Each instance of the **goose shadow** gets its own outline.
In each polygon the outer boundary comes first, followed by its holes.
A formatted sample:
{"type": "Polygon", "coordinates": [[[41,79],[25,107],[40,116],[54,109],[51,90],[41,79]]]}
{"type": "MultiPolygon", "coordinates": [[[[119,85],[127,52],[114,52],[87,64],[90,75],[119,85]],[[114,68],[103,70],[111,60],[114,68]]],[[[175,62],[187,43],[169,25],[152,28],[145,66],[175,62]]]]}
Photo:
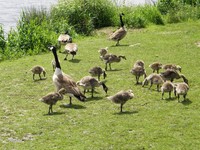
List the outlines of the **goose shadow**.
{"type": "Polygon", "coordinates": [[[113,45],[109,47],[129,47],[131,45],[127,44],[121,44],[119,45],[113,45]]]}
{"type": "Polygon", "coordinates": [[[91,97],[91,96],[87,98],[85,102],[95,101],[102,100],[104,98],[102,97],[91,97]]]}
{"type": "Polygon", "coordinates": [[[42,81],[48,79],[46,78],[42,78],[40,79],[35,79],[32,81],[37,82],[42,81]]]}
{"type": "Polygon", "coordinates": [[[179,103],[182,103],[184,105],[189,105],[193,102],[191,100],[187,99],[184,100],[179,103]]]}
{"type": "Polygon", "coordinates": [[[82,60],[80,59],[72,59],[70,60],[69,61],[69,62],[74,63],[78,63],[82,60]]]}
{"type": "Polygon", "coordinates": [[[61,104],[60,107],[63,108],[77,109],[86,109],[86,107],[81,105],[75,104],[70,105],[68,104],[61,104]]]}
{"type": "Polygon", "coordinates": [[[138,111],[122,111],[124,112],[120,112],[112,113],[115,115],[129,115],[138,113],[138,111]]]}
{"type": "Polygon", "coordinates": [[[167,97],[169,98],[164,98],[162,99],[161,97],[161,100],[164,100],[169,102],[172,101],[176,100],[176,97],[170,97],[172,98],[167,97]]]}
{"type": "Polygon", "coordinates": [[[111,72],[120,71],[124,69],[112,69],[110,70],[105,71],[107,72],[111,72]]]}
{"type": "Polygon", "coordinates": [[[50,114],[47,114],[49,113],[42,115],[44,116],[48,116],[61,115],[66,113],[64,112],[54,112],[50,114]]]}

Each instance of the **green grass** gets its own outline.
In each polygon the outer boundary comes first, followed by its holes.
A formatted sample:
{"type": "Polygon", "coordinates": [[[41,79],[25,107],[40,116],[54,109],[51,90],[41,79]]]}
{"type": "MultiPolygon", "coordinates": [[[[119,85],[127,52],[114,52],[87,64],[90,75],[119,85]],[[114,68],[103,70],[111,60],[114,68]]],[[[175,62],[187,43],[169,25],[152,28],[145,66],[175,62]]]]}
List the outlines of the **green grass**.
{"type": "MultiPolygon", "coordinates": [[[[63,61],[65,56],[59,53],[59,57],[63,71],[71,76],[77,81],[88,74],[88,70],[92,67],[97,65],[104,67],[103,63],[99,58],[98,49],[109,46],[109,52],[117,55],[121,54],[126,56],[128,60],[122,60],[120,63],[112,64],[114,71],[107,71],[106,85],[108,86],[109,90],[107,96],[102,88],[96,89],[93,100],[90,93],[86,93],[87,100],[84,104],[73,98],[73,107],[68,109],[59,106],[70,101],[67,95],[64,100],[58,102],[53,108],[55,115],[46,115],[48,111],[48,106],[38,101],[38,99],[50,92],[55,90],[52,80],[53,73],[51,63],[53,57],[52,53],[35,56],[29,56],[16,60],[1,62],[0,66],[0,81],[1,105],[0,114],[1,118],[0,125],[0,149],[8,150],[13,149],[19,150],[26,149],[40,149],[44,150],[51,149],[130,149],[138,150],[147,149],[153,149],[164,150],[168,149],[181,150],[183,149],[192,150],[200,148],[200,114],[199,91],[200,81],[199,77],[200,69],[199,63],[200,53],[200,49],[194,44],[200,40],[200,33],[199,28],[200,22],[191,22],[162,26],[151,26],[145,29],[135,30],[129,29],[127,36],[120,43],[124,46],[115,47],[115,42],[107,40],[107,36],[108,32],[112,32],[113,28],[102,29],[98,31],[96,36],[82,39],[75,39],[79,46],[79,50],[74,61],[63,61]],[[152,72],[148,66],[151,62],[159,61],[164,64],[169,63],[174,63],[182,66],[182,72],[189,80],[190,89],[185,102],[178,103],[177,99],[169,100],[161,100],[161,93],[156,91],[155,85],[149,90],[140,86],[142,85],[135,85],[135,77],[128,72],[132,67],[134,62],[139,59],[143,60],[148,74],[152,72]],[[122,90],[132,89],[136,97],[128,102],[123,106],[125,113],[119,113],[119,106],[106,99],[106,97],[122,90]],[[42,65],[47,70],[47,79],[33,82],[30,70],[34,65],[42,65]]],[[[140,81],[144,80],[140,77],[140,81]]],[[[167,93],[164,98],[167,98],[167,93]]]]}

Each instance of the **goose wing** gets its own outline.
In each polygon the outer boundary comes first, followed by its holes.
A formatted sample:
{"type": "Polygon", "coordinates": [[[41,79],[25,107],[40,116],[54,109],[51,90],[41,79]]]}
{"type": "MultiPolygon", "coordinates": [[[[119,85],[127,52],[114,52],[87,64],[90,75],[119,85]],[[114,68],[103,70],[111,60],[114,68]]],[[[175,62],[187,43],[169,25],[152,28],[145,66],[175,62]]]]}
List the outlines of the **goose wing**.
{"type": "Polygon", "coordinates": [[[111,35],[109,39],[117,41],[118,40],[120,40],[125,37],[125,36],[127,32],[122,26],[121,28],[117,30],[111,35]]]}

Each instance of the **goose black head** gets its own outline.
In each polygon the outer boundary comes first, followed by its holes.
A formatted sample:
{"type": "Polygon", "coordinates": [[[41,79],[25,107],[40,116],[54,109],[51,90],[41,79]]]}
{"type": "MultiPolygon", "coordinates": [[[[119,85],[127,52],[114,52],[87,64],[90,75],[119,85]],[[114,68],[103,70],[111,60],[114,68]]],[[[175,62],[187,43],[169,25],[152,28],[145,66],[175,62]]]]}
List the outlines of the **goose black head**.
{"type": "Polygon", "coordinates": [[[56,51],[56,47],[52,45],[47,47],[52,51],[56,51]]]}
{"type": "Polygon", "coordinates": [[[124,13],[121,13],[120,16],[124,16],[124,13]]]}

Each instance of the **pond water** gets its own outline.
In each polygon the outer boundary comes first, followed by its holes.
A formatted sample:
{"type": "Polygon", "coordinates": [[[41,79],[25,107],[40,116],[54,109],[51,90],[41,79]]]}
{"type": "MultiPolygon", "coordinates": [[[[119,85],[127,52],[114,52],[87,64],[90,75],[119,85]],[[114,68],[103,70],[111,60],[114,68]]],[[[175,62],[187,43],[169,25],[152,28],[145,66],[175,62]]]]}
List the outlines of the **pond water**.
{"type": "Polygon", "coordinates": [[[51,5],[56,4],[58,0],[7,0],[9,1],[4,0],[0,0],[0,24],[2,24],[4,29],[5,33],[9,32],[9,31],[11,27],[14,28],[16,27],[16,24],[20,16],[22,9],[33,7],[38,8],[44,8],[48,10],[49,9],[51,5]]]}

